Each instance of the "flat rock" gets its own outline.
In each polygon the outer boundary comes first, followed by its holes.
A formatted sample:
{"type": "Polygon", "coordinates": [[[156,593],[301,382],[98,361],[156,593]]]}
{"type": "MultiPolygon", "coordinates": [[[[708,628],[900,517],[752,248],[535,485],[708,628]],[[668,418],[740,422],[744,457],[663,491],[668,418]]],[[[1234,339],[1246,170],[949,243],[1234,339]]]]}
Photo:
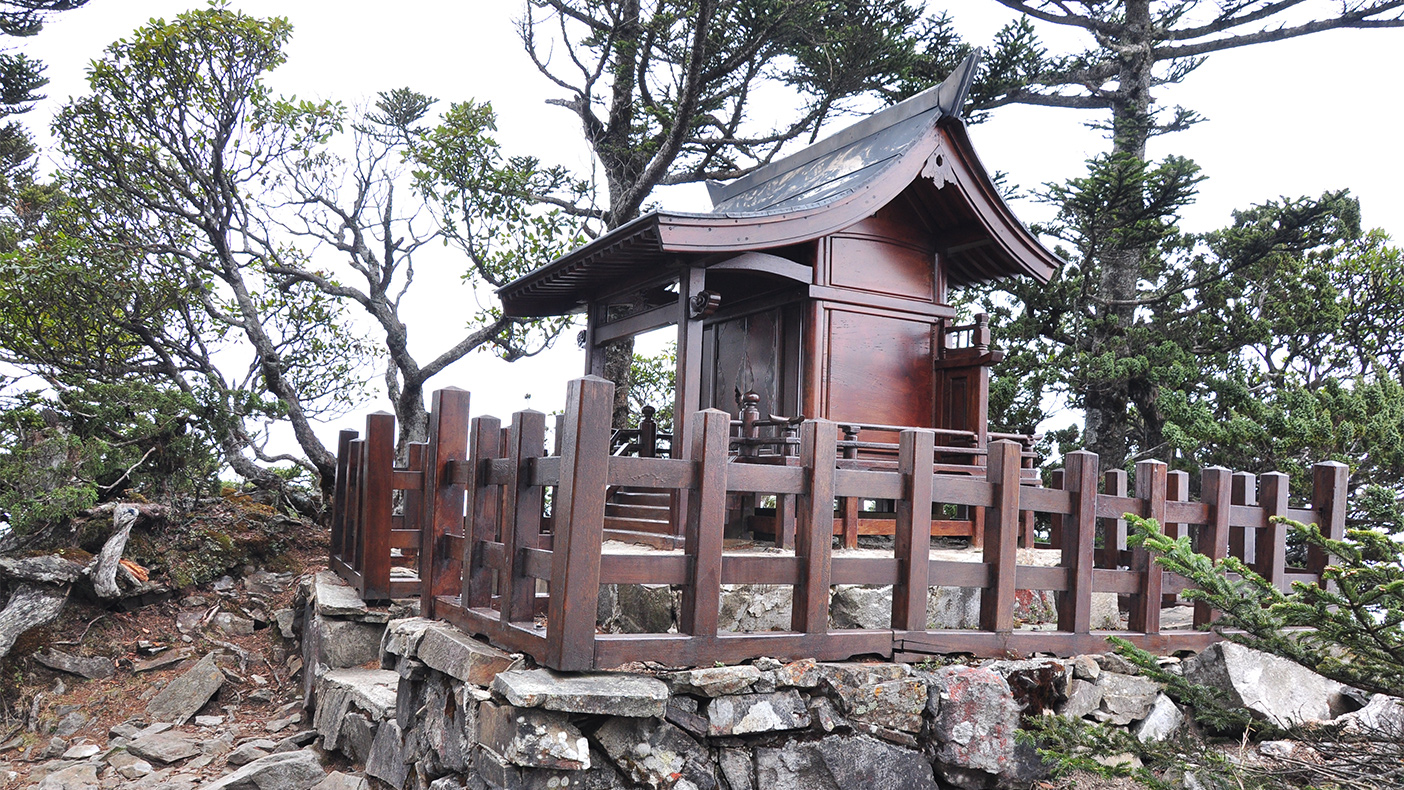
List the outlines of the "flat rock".
{"type": "Polygon", "coordinates": [[[868,737],[832,736],[816,742],[790,741],[779,747],[756,747],[755,752],[756,787],[765,790],[938,790],[930,762],[919,752],[902,748],[868,737]]]}
{"type": "Polygon", "coordinates": [[[309,749],[260,757],[211,784],[205,786],[204,790],[309,790],[325,778],[326,772],[315,753],[309,749]]]}
{"type": "Polygon", "coordinates": [[[616,766],[635,783],[656,790],[668,788],[696,788],[700,790],[716,790],[717,786],[709,751],[674,725],[655,718],[635,718],[611,717],[595,734],[595,738],[616,766]]]}
{"type": "Polygon", "coordinates": [[[91,790],[99,785],[97,777],[97,766],[90,763],[83,763],[67,767],[46,775],[38,784],[38,790],[91,790]]]}
{"type": "Polygon", "coordinates": [[[916,678],[902,678],[879,683],[860,686],[843,686],[837,690],[842,704],[843,712],[850,720],[902,731],[916,733],[922,729],[922,713],[928,701],[928,689],[926,683],[916,678]]]}
{"type": "Polygon", "coordinates": [[[315,597],[317,613],[324,616],[335,617],[358,617],[368,613],[368,607],[359,597],[354,589],[348,585],[334,573],[330,571],[322,571],[317,573],[313,582],[313,592],[315,597]]]}
{"type": "Polygon", "coordinates": [[[276,596],[284,592],[294,577],[293,573],[273,573],[260,569],[244,578],[244,583],[246,591],[251,594],[269,597],[276,596]]]}
{"type": "Polygon", "coordinates": [[[38,662],[50,668],[91,679],[101,679],[109,677],[114,674],[115,670],[112,660],[106,657],[83,657],[70,655],[50,648],[34,656],[38,662]]]}
{"type": "Polygon", "coordinates": [[[707,704],[708,734],[712,736],[722,736],[809,728],[811,722],[805,700],[794,690],[764,694],[747,694],[714,698],[707,704]]]}
{"type": "Polygon", "coordinates": [[[146,711],[148,718],[158,722],[166,722],[178,725],[188,720],[206,704],[223,685],[226,678],[215,662],[215,653],[207,654],[190,669],[163,688],[148,704],[146,711]]]}
{"type": "Polygon", "coordinates": [[[1092,714],[1100,721],[1117,726],[1125,726],[1148,716],[1161,691],[1159,685],[1147,678],[1110,671],[1104,671],[1095,682],[1102,694],[1100,708],[1092,714]]]}
{"type": "Polygon", "coordinates": [[[67,760],[83,760],[95,756],[104,750],[96,744],[87,743],[71,746],[62,754],[62,759],[67,760]]]}
{"type": "Polygon", "coordinates": [[[426,632],[432,628],[440,627],[433,620],[417,617],[390,620],[384,631],[381,644],[381,665],[386,668],[392,668],[396,662],[386,656],[407,657],[414,657],[420,641],[426,632]]]}
{"type": "Polygon", "coordinates": [[[512,670],[497,674],[491,685],[493,691],[500,694],[510,703],[519,707],[537,707],[571,713],[604,714],[627,717],[660,717],[664,714],[669,693],[665,684],[654,678],[641,675],[605,672],[560,674],[548,669],[512,670]]]}
{"type": "Polygon", "coordinates": [[[369,790],[369,786],[365,777],[348,774],[337,771],[333,771],[317,784],[313,786],[312,790],[369,790]]]}
{"type": "Polygon", "coordinates": [[[183,634],[191,634],[197,631],[200,627],[203,620],[203,613],[196,611],[182,611],[176,613],[175,624],[177,631],[183,634]]]}
{"type": "Polygon", "coordinates": [[[818,663],[813,659],[801,659],[781,666],[772,670],[774,681],[778,687],[813,688],[818,686],[823,677],[819,670],[818,663]]]}
{"type": "Polygon", "coordinates": [[[1100,708],[1102,699],[1102,689],[1094,683],[1089,681],[1075,678],[1069,682],[1067,698],[1059,710],[1059,714],[1072,719],[1084,718],[1100,708]]]}
{"type": "Polygon", "coordinates": [[[255,629],[253,620],[239,616],[229,612],[218,612],[213,619],[213,625],[223,633],[233,636],[241,636],[252,635],[255,629]]]}
{"type": "Polygon", "coordinates": [[[1292,662],[1230,642],[1217,642],[1185,664],[1185,678],[1192,682],[1217,688],[1227,693],[1232,704],[1246,708],[1256,717],[1267,720],[1279,727],[1289,727],[1305,723],[1331,720],[1334,704],[1345,687],[1292,662]]]}
{"type": "Polygon", "coordinates": [[[175,763],[195,756],[201,753],[199,741],[192,736],[177,732],[165,731],[136,738],[128,744],[127,751],[134,756],[164,764],[175,763]]]}
{"type": "Polygon", "coordinates": [[[669,673],[662,678],[670,687],[675,694],[689,694],[710,697],[739,694],[749,690],[761,676],[761,671],[754,666],[742,665],[705,668],[669,673]]]}
{"type": "Polygon", "coordinates": [[[583,770],[590,768],[589,743],[579,730],[567,721],[565,714],[533,708],[521,708],[484,702],[479,709],[479,742],[511,764],[525,767],[583,770]]]}
{"type": "Polygon", "coordinates": [[[119,749],[111,752],[106,758],[107,763],[122,776],[129,780],[135,780],[148,775],[154,771],[152,764],[124,750],[119,749]]]}
{"type": "Polygon", "coordinates": [[[139,673],[161,669],[177,664],[191,657],[194,653],[193,649],[185,648],[186,649],[168,651],[160,654],[150,659],[133,661],[133,673],[139,673]]]}
{"type": "Polygon", "coordinates": [[[496,675],[513,667],[519,661],[501,650],[451,628],[439,626],[426,630],[415,651],[416,657],[430,667],[464,682],[484,687],[490,684],[496,675]]]}
{"type": "Polygon", "coordinates": [[[338,749],[347,715],[355,709],[364,713],[370,721],[379,722],[394,715],[400,678],[396,672],[387,670],[337,669],[326,672],[318,682],[317,704],[313,716],[313,728],[324,738],[324,749],[338,749]]]}
{"type": "Polygon", "coordinates": [[[241,766],[268,755],[275,746],[274,742],[264,739],[242,744],[234,749],[228,756],[226,761],[228,765],[241,766]]]}

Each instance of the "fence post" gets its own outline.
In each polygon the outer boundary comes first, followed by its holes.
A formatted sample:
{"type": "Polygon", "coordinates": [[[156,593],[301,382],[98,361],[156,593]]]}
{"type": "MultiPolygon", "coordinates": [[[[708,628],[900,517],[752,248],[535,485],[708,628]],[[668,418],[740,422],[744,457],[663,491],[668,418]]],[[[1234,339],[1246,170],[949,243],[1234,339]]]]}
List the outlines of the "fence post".
{"type": "MultiPolygon", "coordinates": [[[[1230,529],[1230,553],[1251,567],[1256,566],[1256,529],[1248,527],[1230,529]]],[[[1257,504],[1257,492],[1256,477],[1250,473],[1238,472],[1233,475],[1232,506],[1252,506],[1257,504]]]]}
{"type": "MultiPolygon", "coordinates": [[[[1109,524],[1105,533],[1101,552],[1102,560],[1098,567],[1117,569],[1122,565],[1122,553],[1126,548],[1127,524],[1125,519],[1119,518],[1109,524]]],[[[1120,469],[1106,471],[1103,491],[1107,496],[1127,497],[1127,476],[1125,471],[1120,469]]]]}
{"type": "Polygon", "coordinates": [[[504,520],[502,538],[504,566],[499,582],[499,594],[501,598],[501,624],[532,621],[536,587],[535,579],[522,574],[522,550],[538,547],[542,506],[542,487],[532,485],[531,468],[534,459],[544,454],[545,414],[534,410],[515,412],[510,428],[508,444],[509,478],[504,487],[504,520]]]}
{"type": "MultiPolygon", "coordinates": [[[[347,468],[346,526],[343,536],[343,563],[357,574],[361,574],[364,549],[364,501],[363,497],[364,489],[363,467],[365,439],[356,439],[349,443],[348,450],[349,454],[347,468]]],[[[363,585],[358,579],[355,583],[358,593],[363,585]]]]}
{"type": "MultiPolygon", "coordinates": [[[[1347,503],[1348,466],[1338,462],[1323,462],[1313,466],[1313,492],[1312,505],[1317,514],[1321,535],[1333,540],[1344,540],[1347,503]]],[[[1321,583],[1321,574],[1333,558],[1323,550],[1314,546],[1308,546],[1307,570],[1318,575],[1318,583],[1321,583]]]]}
{"type": "Polygon", "coordinates": [[[905,430],[900,434],[898,466],[903,482],[904,497],[897,501],[894,541],[894,554],[899,566],[898,580],[893,589],[893,603],[891,626],[894,630],[925,631],[927,627],[927,603],[930,591],[929,584],[935,433],[927,430],[905,430]]]}
{"type": "Polygon", "coordinates": [[[986,514],[983,561],[989,567],[991,585],[982,591],[980,625],[983,631],[1008,632],[1013,630],[1013,612],[1015,600],[1017,551],[1020,534],[1019,499],[1021,446],[1007,439],[988,444],[987,481],[994,486],[994,506],[986,514]]]}
{"type": "MultiPolygon", "coordinates": [[[[1187,502],[1189,498],[1189,478],[1188,473],[1182,470],[1169,471],[1167,477],[1167,491],[1166,498],[1168,502],[1187,502]]],[[[1186,537],[1191,533],[1188,523],[1177,523],[1163,525],[1165,534],[1176,539],[1186,537]]],[[[1174,593],[1167,593],[1163,598],[1162,603],[1163,607],[1173,606],[1178,599],[1178,595],[1174,593]]]]}
{"type": "Polygon", "coordinates": [[[832,421],[816,419],[804,423],[801,430],[800,464],[805,470],[806,482],[805,491],[797,496],[797,519],[795,541],[795,554],[799,564],[799,579],[794,591],[792,610],[792,630],[807,633],[827,633],[831,571],[834,506],[834,487],[838,434],[838,425],[832,421]]]}
{"type": "Polygon", "coordinates": [[[1261,476],[1259,499],[1267,525],[1262,541],[1258,545],[1256,572],[1269,581],[1280,590],[1286,590],[1289,586],[1286,581],[1286,565],[1285,561],[1287,525],[1273,519],[1278,516],[1286,516],[1288,504],[1289,480],[1287,475],[1279,472],[1270,472],[1261,476]]]}
{"type": "Polygon", "coordinates": [[[332,556],[344,560],[346,553],[347,497],[351,442],[358,437],[358,432],[351,430],[341,430],[338,435],[337,464],[333,490],[331,521],[330,552],[332,556]]]}
{"type": "MultiPolygon", "coordinates": [[[[1209,508],[1208,521],[1199,537],[1197,551],[1216,563],[1228,555],[1229,544],[1233,473],[1224,467],[1210,467],[1203,470],[1201,476],[1201,500],[1209,508]]],[[[1219,614],[1202,601],[1195,602],[1194,625],[1198,627],[1207,625],[1218,619],[1219,614]]]]}
{"type": "Polygon", "coordinates": [[[1096,533],[1099,462],[1098,454],[1086,451],[1076,451],[1066,454],[1063,481],[1063,489],[1071,493],[1072,512],[1063,522],[1061,533],[1061,565],[1068,569],[1069,589],[1057,595],[1058,630],[1082,634],[1090,632],[1092,603],[1094,558],[1096,533]]]}
{"type": "Polygon", "coordinates": [[[472,419],[467,481],[467,515],[462,563],[461,601],[464,608],[486,608],[490,606],[493,576],[491,571],[483,566],[480,546],[483,541],[497,541],[498,535],[500,487],[486,485],[482,468],[486,462],[500,457],[501,421],[489,415],[472,419]]]}
{"type": "Polygon", "coordinates": [[[435,616],[437,595],[453,595],[460,592],[461,557],[448,550],[447,537],[451,527],[462,532],[464,486],[454,481],[448,473],[450,462],[465,460],[470,396],[466,390],[451,387],[437,390],[432,394],[428,445],[425,451],[424,498],[420,528],[420,553],[418,565],[421,585],[421,615],[430,618],[435,616]]]}
{"type": "Polygon", "coordinates": [[[388,600],[390,596],[390,533],[392,525],[393,479],[395,420],[393,415],[382,411],[367,415],[363,470],[364,487],[362,493],[363,508],[362,519],[364,545],[361,570],[363,580],[362,599],[368,601],[388,600]]]}
{"type": "MultiPolygon", "coordinates": [[[[1050,523],[1048,548],[1061,550],[1064,525],[1064,515],[1059,513],[1049,514],[1050,523]]],[[[1066,482],[1066,469],[1051,470],[1049,481],[1050,489],[1067,491],[1066,482]]]]}
{"type": "MultiPolygon", "coordinates": [[[[1164,572],[1161,567],[1154,562],[1151,553],[1139,545],[1132,552],[1131,570],[1142,573],[1140,591],[1132,596],[1128,620],[1128,630],[1150,634],[1159,633],[1164,572]]],[[[1159,461],[1141,461],[1136,464],[1136,497],[1144,501],[1146,517],[1155,520],[1159,526],[1165,524],[1165,508],[1167,488],[1167,465],[1159,461]]]]}
{"type": "MultiPolygon", "coordinates": [[[[425,472],[425,453],[428,447],[427,443],[414,442],[406,444],[406,471],[420,472],[421,486],[418,490],[403,490],[401,531],[418,530],[422,542],[425,525],[424,514],[427,500],[431,494],[424,486],[428,481],[428,476],[425,472]]],[[[418,554],[421,549],[420,545],[402,550],[407,554],[418,554]]],[[[420,571],[424,572],[424,566],[416,564],[420,571]]]]}
{"type": "Polygon", "coordinates": [[[554,536],[547,636],[547,655],[555,660],[555,669],[566,671],[588,670],[594,667],[594,641],[598,607],[601,549],[610,453],[609,444],[614,385],[605,379],[589,376],[568,383],[559,480],[553,511],[554,536]]]}
{"type": "Polygon", "coordinates": [[[714,636],[717,630],[721,577],[723,536],[726,517],[728,447],[730,427],[730,414],[713,408],[694,413],[691,417],[691,450],[689,457],[696,468],[696,486],[689,497],[685,528],[685,551],[690,560],[690,578],[683,590],[679,627],[679,631],[693,635],[714,636]]]}

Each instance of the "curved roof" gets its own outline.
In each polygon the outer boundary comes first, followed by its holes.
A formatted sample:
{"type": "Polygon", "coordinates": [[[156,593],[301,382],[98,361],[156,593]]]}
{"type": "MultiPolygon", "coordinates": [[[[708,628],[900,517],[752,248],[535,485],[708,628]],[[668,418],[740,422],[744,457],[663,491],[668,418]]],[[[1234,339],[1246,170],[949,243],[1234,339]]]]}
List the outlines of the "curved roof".
{"type": "Polygon", "coordinates": [[[614,282],[680,261],[793,245],[843,230],[908,192],[932,219],[938,249],[945,257],[949,283],[961,285],[1025,273],[1045,283],[1061,263],[1011,213],[973,151],[959,114],[979,60],[976,52],[940,85],[877,113],[820,142],[726,184],[708,183],[715,208],[709,213],[652,212],[615,229],[502,287],[498,292],[508,315],[548,315],[569,312],[614,282]]]}

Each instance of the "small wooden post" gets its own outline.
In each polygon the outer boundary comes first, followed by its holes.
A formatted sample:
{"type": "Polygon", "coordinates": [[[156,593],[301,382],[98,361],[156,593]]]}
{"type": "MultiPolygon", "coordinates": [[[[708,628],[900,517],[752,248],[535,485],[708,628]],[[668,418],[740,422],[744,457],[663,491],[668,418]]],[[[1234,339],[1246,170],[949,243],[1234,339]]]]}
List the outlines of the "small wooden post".
{"type": "MultiPolygon", "coordinates": [[[[1234,528],[1230,532],[1230,553],[1251,567],[1256,565],[1256,529],[1252,527],[1234,528]]],[[[1252,506],[1257,504],[1256,476],[1246,472],[1238,472],[1233,475],[1232,504],[1238,506],[1252,506]]]]}
{"type": "Polygon", "coordinates": [[[898,580],[893,590],[892,628],[897,630],[926,631],[929,588],[931,525],[935,432],[924,430],[907,430],[900,433],[898,468],[903,480],[904,497],[897,501],[894,540],[894,554],[899,566],[898,580]]]}
{"type": "MultiPolygon", "coordinates": [[[[1166,500],[1172,502],[1187,502],[1189,498],[1189,478],[1188,473],[1182,470],[1168,471],[1167,480],[1167,489],[1166,500]]],[[[1189,536],[1190,527],[1187,523],[1172,523],[1164,525],[1165,534],[1176,539],[1189,536]]],[[[1178,601],[1178,594],[1166,594],[1162,601],[1162,606],[1167,607],[1172,606],[1178,601]]]]}
{"type": "MultiPolygon", "coordinates": [[[[1312,505],[1317,514],[1320,531],[1325,537],[1335,540],[1344,540],[1347,499],[1348,467],[1338,462],[1323,462],[1313,466],[1313,496],[1312,505]]],[[[1323,583],[1320,576],[1333,559],[1325,551],[1313,546],[1308,546],[1307,571],[1318,575],[1318,583],[1323,583]]]]}
{"type": "MultiPolygon", "coordinates": [[[[1126,550],[1127,522],[1119,517],[1113,522],[1109,522],[1106,526],[1101,553],[1102,560],[1097,567],[1113,569],[1119,568],[1122,564],[1122,552],[1126,550]]],[[[1120,497],[1127,497],[1127,476],[1125,470],[1115,469],[1105,472],[1103,490],[1106,495],[1120,497]]]]}
{"type": "Polygon", "coordinates": [[[363,474],[365,485],[363,492],[363,519],[364,543],[361,572],[363,580],[362,599],[366,601],[388,600],[390,596],[390,532],[392,527],[393,477],[395,426],[394,415],[381,411],[367,416],[363,474]]]}
{"type": "Polygon", "coordinates": [[[799,579],[794,591],[792,607],[792,630],[807,633],[827,633],[831,571],[834,505],[835,460],[837,451],[838,425],[822,418],[805,422],[801,431],[800,463],[807,477],[805,491],[797,497],[796,554],[799,564],[799,579]]]}
{"type": "MultiPolygon", "coordinates": [[[[1209,507],[1208,521],[1200,535],[1197,551],[1216,562],[1227,556],[1229,551],[1230,523],[1233,473],[1224,467],[1208,467],[1201,472],[1201,501],[1209,507]]],[[[1211,608],[1204,602],[1195,602],[1194,623],[1196,627],[1207,625],[1218,619],[1219,613],[1211,608]]]]}
{"type": "MultiPolygon", "coordinates": [[[[858,544],[859,497],[844,497],[840,499],[841,509],[841,533],[842,537],[841,544],[845,549],[856,549],[858,544]]],[[[842,427],[845,442],[854,442],[858,441],[859,431],[858,426],[846,425],[842,427]]],[[[856,447],[849,446],[843,449],[843,458],[848,459],[856,459],[858,455],[856,447]]]]}
{"type": "MultiPolygon", "coordinates": [[[[427,523],[424,519],[425,503],[431,493],[422,486],[427,482],[424,466],[425,453],[428,445],[422,442],[411,442],[406,445],[406,471],[419,472],[421,476],[421,487],[417,490],[403,490],[401,529],[405,531],[419,531],[422,540],[427,523]]],[[[403,549],[405,557],[416,556],[417,563],[420,547],[408,547],[403,549]]],[[[415,564],[421,574],[421,582],[428,571],[424,564],[415,564]]]]}
{"type": "Polygon", "coordinates": [[[990,568],[991,585],[981,593],[981,630],[1008,633],[1013,630],[1013,614],[1016,590],[1016,569],[1019,532],[1020,445],[1007,439],[989,443],[987,479],[994,487],[995,506],[987,511],[982,561],[990,568]]]}
{"type": "Polygon", "coordinates": [[[466,461],[470,395],[466,390],[450,387],[434,391],[431,397],[431,411],[423,490],[424,504],[420,540],[421,614],[430,618],[435,617],[437,596],[460,594],[462,587],[462,557],[449,550],[449,534],[463,532],[465,486],[455,482],[447,473],[451,464],[466,461]]]}
{"type": "Polygon", "coordinates": [[[654,419],[657,410],[652,406],[645,405],[641,410],[641,418],[639,424],[639,439],[638,443],[639,449],[638,456],[645,458],[651,458],[656,456],[657,444],[657,425],[654,419]]]}
{"type": "MultiPolygon", "coordinates": [[[[1145,548],[1137,546],[1132,552],[1131,570],[1143,573],[1139,592],[1132,596],[1128,622],[1129,630],[1149,634],[1159,634],[1164,572],[1145,548]]],[[[1155,520],[1158,525],[1164,525],[1167,484],[1167,465],[1159,461],[1141,461],[1136,464],[1136,497],[1144,501],[1146,517],[1155,520]]]]}
{"type": "MultiPolygon", "coordinates": [[[[343,562],[355,572],[360,573],[364,548],[364,505],[363,496],[364,488],[363,469],[364,439],[356,439],[349,443],[348,450],[347,494],[346,507],[347,513],[345,530],[343,534],[343,562]]],[[[360,582],[356,582],[359,593],[360,582]]]]}
{"type": "MultiPolygon", "coordinates": [[[[1055,549],[1062,549],[1062,537],[1064,526],[1064,515],[1060,513],[1052,513],[1050,517],[1050,527],[1048,548],[1055,549]]],[[[1050,488],[1057,490],[1066,490],[1066,473],[1064,468],[1050,472],[1050,488]]]]}
{"type": "Polygon", "coordinates": [[[1065,455],[1064,488],[1072,494],[1072,513],[1064,522],[1064,528],[1061,533],[1061,565],[1069,570],[1069,589],[1057,595],[1059,630],[1082,634],[1090,632],[1091,620],[1096,523],[1097,489],[1099,458],[1096,454],[1086,451],[1074,451],[1065,455]]]}
{"type": "Polygon", "coordinates": [[[692,635],[714,636],[717,630],[721,579],[722,551],[726,513],[726,481],[730,424],[730,414],[713,408],[692,414],[692,451],[689,456],[697,468],[697,486],[689,498],[684,547],[690,562],[690,582],[683,591],[679,630],[692,635]]]}
{"type": "Polygon", "coordinates": [[[1286,550],[1287,525],[1279,521],[1275,521],[1273,517],[1286,517],[1288,504],[1289,480],[1287,475],[1279,472],[1269,472],[1260,477],[1259,501],[1267,521],[1267,526],[1258,546],[1256,572],[1269,581],[1280,590],[1287,590],[1285,554],[1286,550]]]}
{"type": "Polygon", "coordinates": [[[486,463],[500,456],[501,421],[489,415],[472,419],[467,489],[468,502],[463,553],[462,605],[466,608],[488,608],[491,604],[493,572],[482,564],[480,547],[484,541],[495,541],[498,537],[501,492],[500,487],[487,485],[484,480],[483,470],[486,463]]]}
{"type": "Polygon", "coordinates": [[[353,430],[341,430],[338,435],[337,466],[336,477],[334,481],[330,544],[330,552],[333,557],[346,558],[347,506],[348,475],[350,463],[351,443],[360,434],[353,430]]]}
{"type": "Polygon", "coordinates": [[[545,415],[538,411],[528,410],[515,413],[509,435],[508,457],[510,465],[509,481],[504,488],[504,513],[508,519],[504,526],[502,538],[504,562],[504,571],[499,581],[502,624],[532,621],[536,586],[535,579],[522,573],[522,553],[524,549],[537,547],[542,507],[542,488],[531,483],[531,464],[544,453],[545,415]]]}
{"type": "Polygon", "coordinates": [[[606,491],[609,478],[610,435],[614,384],[602,378],[586,377],[569,382],[567,393],[566,418],[560,465],[560,478],[553,509],[554,536],[546,654],[554,659],[554,668],[565,672],[593,669],[606,491]]]}

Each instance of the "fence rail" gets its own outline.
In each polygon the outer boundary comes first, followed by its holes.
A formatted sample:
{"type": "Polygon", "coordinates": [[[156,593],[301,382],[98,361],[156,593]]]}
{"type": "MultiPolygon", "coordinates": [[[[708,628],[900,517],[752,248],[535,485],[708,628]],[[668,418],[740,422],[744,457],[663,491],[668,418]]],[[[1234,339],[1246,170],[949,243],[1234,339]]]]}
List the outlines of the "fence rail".
{"type": "MultiPolygon", "coordinates": [[[[1329,557],[1313,552],[1302,569],[1286,563],[1286,529],[1273,515],[1314,523],[1334,538],[1344,534],[1346,467],[1329,462],[1314,467],[1312,500],[1307,507],[1290,507],[1286,474],[1247,475],[1212,466],[1201,473],[1201,501],[1189,501],[1189,476],[1152,460],[1136,464],[1133,493],[1122,470],[1101,474],[1096,454],[1071,452],[1050,489],[1024,484],[1019,443],[991,442],[984,476],[939,474],[935,432],[911,428],[900,433],[896,463],[886,468],[843,468],[839,424],[820,419],[800,425],[797,465],[751,465],[730,458],[730,415],[710,409],[690,416],[686,459],[611,456],[612,383],[590,376],[571,382],[552,455],[545,447],[545,414],[519,411],[506,429],[493,417],[468,418],[468,393],[456,390],[436,392],[430,440],[402,471],[392,468],[385,415],[371,415],[364,441],[343,434],[333,531],[333,565],[369,598],[398,591],[372,552],[388,551],[397,542],[416,545],[424,612],[559,670],[586,670],[642,660],[694,666],[766,656],[836,660],[862,655],[905,658],[934,653],[1076,653],[1102,650],[1109,632],[1158,652],[1200,648],[1217,638],[1211,631],[1161,630],[1161,605],[1186,587],[1183,579],[1161,570],[1143,550],[1126,548],[1125,512],[1157,519],[1170,534],[1192,536],[1199,551],[1213,558],[1238,555],[1278,586],[1317,581],[1329,557]],[[679,492],[684,537],[682,553],[602,554],[606,493],[612,486],[679,492]],[[677,633],[605,634],[595,628],[601,586],[609,584],[669,584],[682,590],[677,633]],[[795,525],[793,555],[748,554],[723,550],[729,495],[793,496],[795,525]],[[894,552],[886,557],[833,556],[835,498],[892,500],[895,511],[894,552]],[[790,585],[793,589],[790,630],[778,632],[719,631],[719,604],[724,584],[790,585]],[[981,562],[931,560],[929,538],[932,509],[943,505],[985,508],[981,562]],[[831,587],[840,584],[893,585],[890,628],[837,630],[828,623],[831,587]],[[926,618],[928,587],[980,588],[979,629],[929,630],[926,618]],[[1057,603],[1057,631],[1017,629],[1015,597],[1020,590],[1054,590],[1057,603]],[[1062,553],[1058,567],[1018,565],[1019,541],[1029,542],[1030,514],[1047,514],[1051,546],[1062,553]],[[1124,632],[1092,630],[1092,593],[1129,596],[1129,625],[1124,632]],[[389,508],[391,490],[404,490],[403,527],[397,530],[389,508]],[[414,533],[418,542],[371,533],[414,533]]],[[[1211,623],[1216,614],[1201,605],[1194,613],[1195,625],[1211,623]]]]}

